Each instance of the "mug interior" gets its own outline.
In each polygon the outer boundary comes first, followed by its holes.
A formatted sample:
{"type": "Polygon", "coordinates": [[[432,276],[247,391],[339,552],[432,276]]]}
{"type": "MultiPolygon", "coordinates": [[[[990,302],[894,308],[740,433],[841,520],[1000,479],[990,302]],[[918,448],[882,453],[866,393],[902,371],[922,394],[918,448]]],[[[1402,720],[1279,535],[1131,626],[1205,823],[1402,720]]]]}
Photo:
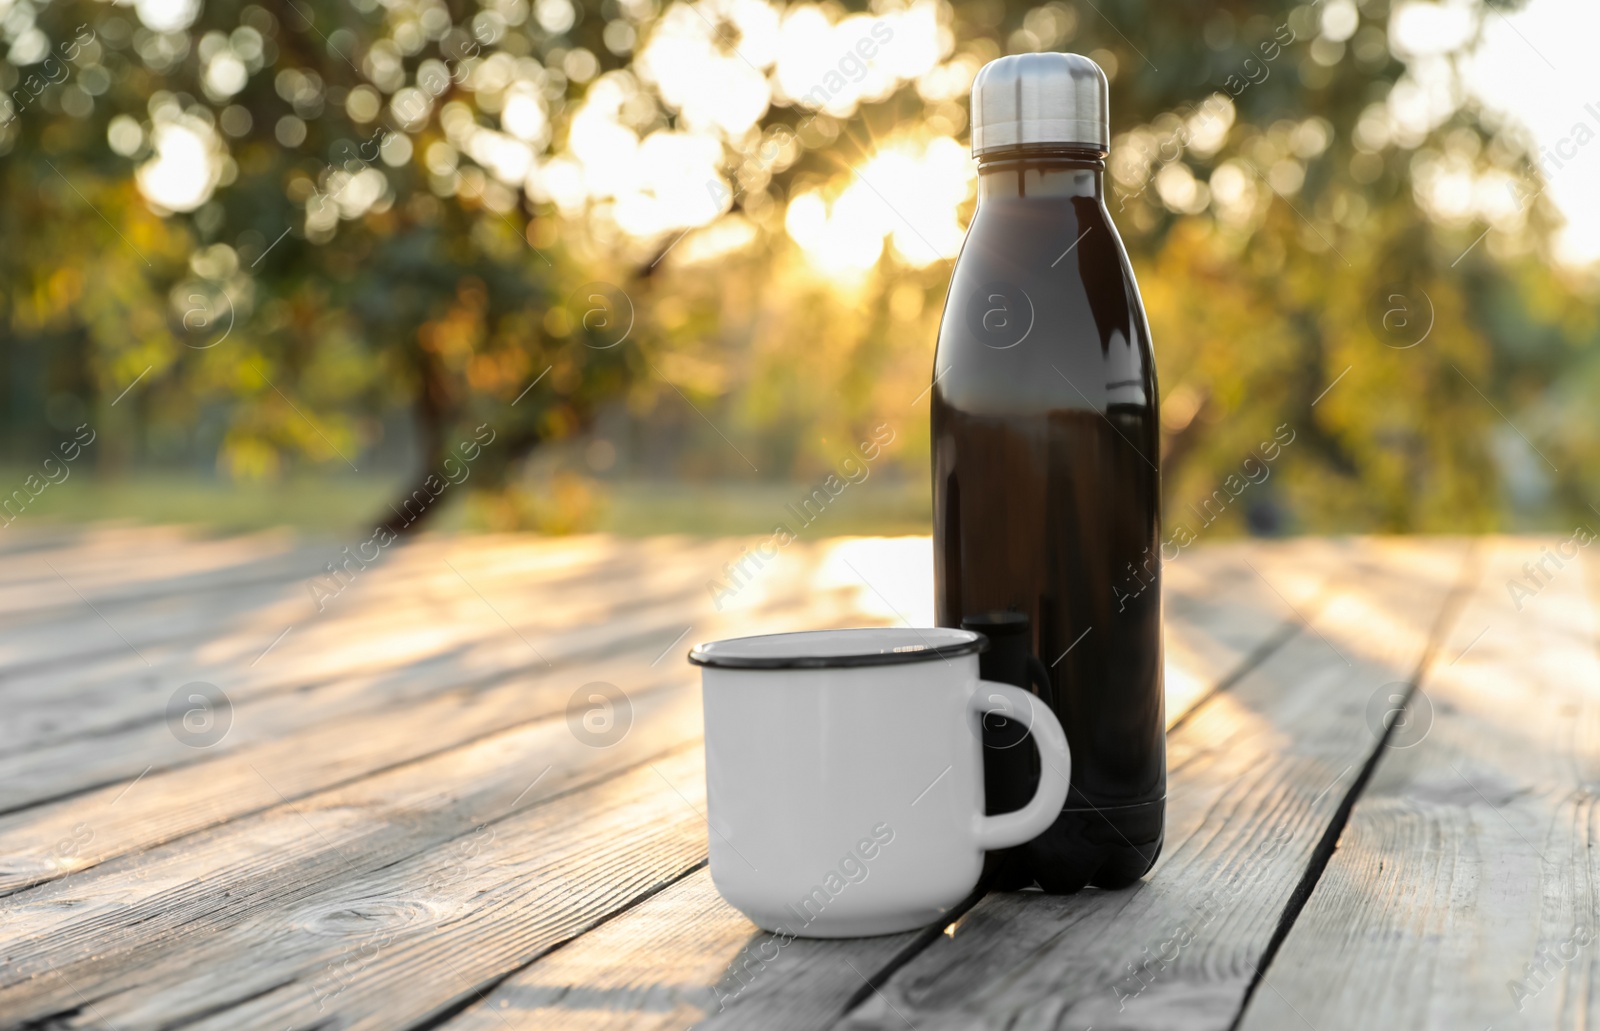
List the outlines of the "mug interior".
{"type": "Polygon", "coordinates": [[[988,641],[980,632],[950,628],[870,627],[784,633],[730,639],[697,645],[690,651],[689,662],[700,666],[740,669],[841,668],[918,662],[978,653],[987,649],[988,641]]]}

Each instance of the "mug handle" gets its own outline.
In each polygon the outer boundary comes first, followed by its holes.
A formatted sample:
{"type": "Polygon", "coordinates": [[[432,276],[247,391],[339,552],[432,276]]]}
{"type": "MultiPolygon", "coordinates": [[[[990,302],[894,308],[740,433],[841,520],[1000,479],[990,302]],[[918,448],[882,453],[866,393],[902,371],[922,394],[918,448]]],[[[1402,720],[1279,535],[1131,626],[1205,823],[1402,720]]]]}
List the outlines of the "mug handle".
{"type": "Polygon", "coordinates": [[[1041,759],[1040,781],[1034,796],[1021,810],[995,815],[974,814],[973,829],[977,844],[984,850],[994,850],[1019,845],[1036,837],[1052,825],[1067,799],[1070,782],[1070,755],[1064,732],[1055,714],[1034,695],[1010,684],[980,680],[967,705],[968,711],[980,718],[990,712],[1000,712],[1023,723],[1039,751],[1041,759]]]}

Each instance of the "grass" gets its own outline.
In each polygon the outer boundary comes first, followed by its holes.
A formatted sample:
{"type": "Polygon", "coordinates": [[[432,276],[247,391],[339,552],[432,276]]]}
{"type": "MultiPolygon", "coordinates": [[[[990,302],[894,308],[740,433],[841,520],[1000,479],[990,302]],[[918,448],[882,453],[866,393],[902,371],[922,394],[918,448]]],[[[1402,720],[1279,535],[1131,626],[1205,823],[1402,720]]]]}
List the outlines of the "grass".
{"type": "MultiPolygon", "coordinates": [[[[797,533],[803,520],[795,514],[816,484],[698,484],[620,483],[609,491],[609,506],[599,528],[630,537],[669,532],[711,536],[742,534],[771,534],[780,523],[797,533]]],[[[848,486],[816,516],[819,505],[813,501],[811,533],[834,536],[924,534],[931,532],[931,500],[927,483],[874,478],[848,486]]]]}
{"type": "MultiPolygon", "coordinates": [[[[287,527],[309,533],[346,533],[369,529],[398,491],[399,479],[370,476],[292,477],[273,483],[237,483],[193,474],[153,471],[112,478],[79,470],[34,497],[12,525],[43,526],[112,520],[151,524],[188,524],[219,532],[243,532],[271,527],[287,527]]],[[[632,536],[672,533],[706,536],[771,533],[780,522],[798,531],[800,520],[787,506],[798,508],[816,484],[780,483],[701,483],[620,481],[596,484],[598,505],[589,529],[632,536]]],[[[927,483],[875,477],[846,487],[815,520],[809,532],[830,535],[930,533],[931,506],[927,483]]],[[[448,494],[432,528],[475,531],[471,506],[448,494]]],[[[9,495],[38,469],[0,466],[0,494],[9,495]]]]}
{"type": "MultiPolygon", "coordinates": [[[[12,525],[18,526],[92,522],[104,520],[197,525],[220,531],[247,531],[282,525],[309,532],[346,531],[372,520],[397,489],[397,480],[370,477],[295,477],[275,483],[235,483],[192,474],[150,471],[121,477],[96,476],[80,468],[59,484],[50,485],[29,503],[12,525]]],[[[36,469],[0,468],[0,491],[9,497],[36,469]]]]}

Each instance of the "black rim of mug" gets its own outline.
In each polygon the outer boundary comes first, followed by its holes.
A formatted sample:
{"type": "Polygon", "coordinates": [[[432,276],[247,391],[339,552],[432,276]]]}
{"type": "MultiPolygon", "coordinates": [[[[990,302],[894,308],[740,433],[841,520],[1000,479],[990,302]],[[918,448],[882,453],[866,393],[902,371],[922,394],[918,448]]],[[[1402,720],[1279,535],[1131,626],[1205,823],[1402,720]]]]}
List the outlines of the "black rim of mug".
{"type": "Polygon", "coordinates": [[[718,644],[728,645],[755,638],[736,638],[696,645],[689,653],[688,659],[691,664],[713,668],[763,670],[851,668],[894,665],[947,659],[987,651],[989,644],[988,638],[981,633],[964,631],[973,635],[970,639],[939,645],[920,645],[908,650],[840,655],[806,656],[758,656],[717,654],[714,650],[718,644]]]}

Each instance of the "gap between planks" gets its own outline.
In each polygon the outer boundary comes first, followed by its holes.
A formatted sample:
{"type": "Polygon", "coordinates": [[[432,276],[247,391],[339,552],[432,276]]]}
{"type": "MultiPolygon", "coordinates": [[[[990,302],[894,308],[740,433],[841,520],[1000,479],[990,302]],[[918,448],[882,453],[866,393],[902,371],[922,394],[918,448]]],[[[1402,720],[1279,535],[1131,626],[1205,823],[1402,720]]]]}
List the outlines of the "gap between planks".
{"type": "MultiPolygon", "coordinates": [[[[1229,1028],[1237,1031],[1255,994],[1311,895],[1324,874],[1355,807],[1386,752],[1388,742],[1393,735],[1397,719],[1391,721],[1343,798],[1314,850],[1304,875],[1290,897],[1229,1028]]],[[[1455,622],[1484,572],[1483,549],[1479,542],[1473,540],[1464,556],[1456,583],[1440,608],[1420,657],[1409,679],[1399,711],[1406,710],[1455,622]]]]}
{"type": "Polygon", "coordinates": [[[1323,633],[1290,636],[1295,643],[1237,686],[1246,696],[1230,703],[1231,692],[1209,699],[1182,728],[1177,769],[1193,762],[1214,767],[1182,806],[1182,820],[1168,827],[1166,874],[1141,891],[1019,901],[1021,894],[991,895],[964,923],[968,931],[929,949],[864,1006],[846,1015],[843,1024],[852,1028],[949,1027],[1074,1026],[1073,1021],[1129,1027],[1226,1027],[1237,1016],[1249,978],[1232,971],[1237,961],[1250,973],[1276,926],[1322,834],[1293,850],[1275,869],[1263,858],[1255,892],[1273,901],[1228,916],[1173,968],[1139,1002],[1138,1020],[1111,999],[1123,976],[1120,958],[1139,959],[1139,942],[1155,943],[1183,913],[1170,910],[1191,880],[1190,892],[1231,885],[1257,866],[1236,849],[1277,828],[1274,847],[1309,821],[1316,833],[1336,807],[1322,796],[1375,754],[1379,734],[1361,726],[1361,704],[1329,726],[1313,714],[1331,701],[1347,709],[1386,668],[1414,680],[1419,656],[1437,645],[1441,615],[1461,581],[1467,550],[1458,540],[1412,544],[1369,539],[1358,543],[1355,565],[1371,567],[1371,578],[1358,576],[1319,622],[1359,658],[1354,667],[1323,633]],[[1308,805],[1317,784],[1306,776],[1354,760],[1308,805]],[[1274,736],[1296,729],[1310,734],[1282,751],[1274,736]],[[1302,681],[1292,692],[1276,686],[1286,675],[1302,681]],[[1394,629],[1377,637],[1366,632],[1369,625],[1394,629]],[[1320,653],[1323,670],[1303,665],[1320,653]],[[974,948],[993,953],[979,960],[974,948]]]}
{"type": "Polygon", "coordinates": [[[1593,1027],[1597,996],[1592,930],[1596,922],[1593,795],[1600,672],[1595,646],[1600,614],[1592,557],[1569,552],[1539,579],[1535,598],[1511,590],[1530,575],[1522,560],[1555,556],[1559,537],[1486,540],[1485,572],[1406,711],[1418,720],[1388,754],[1353,813],[1345,838],[1281,953],[1278,993],[1257,996],[1239,1026],[1248,1029],[1280,1027],[1297,1012],[1326,1031],[1383,1024],[1410,1028],[1593,1027]]]}
{"type": "MultiPolygon", "coordinates": [[[[1379,740],[1340,803],[1313,852],[1304,876],[1290,897],[1228,1031],[1235,1031],[1276,953],[1323,872],[1353,808],[1381,758],[1392,727],[1379,740]]],[[[1170,735],[1208,704],[1257,669],[1293,637],[1305,632],[1316,632],[1311,623],[1338,589],[1361,576],[1359,568],[1327,578],[1300,610],[1287,602],[1295,612],[1242,658],[1237,666],[1192,700],[1186,709],[1170,720],[1167,731],[1170,735]]],[[[1476,542],[1468,546],[1455,582],[1436,615],[1421,654],[1407,682],[1406,698],[1408,702],[1482,572],[1476,542]]],[[[939,938],[943,928],[938,928],[933,935],[921,936],[889,965],[871,976],[842,1012],[841,1020],[871,998],[902,967],[939,938]]],[[[977,901],[976,897],[963,906],[963,912],[977,901]]],[[[961,918],[953,914],[951,924],[961,918]]]]}
{"type": "MultiPolygon", "coordinates": [[[[412,697],[405,711],[372,710],[365,735],[351,740],[357,744],[369,737],[415,739],[404,730],[421,722],[442,738],[433,745],[392,757],[367,755],[325,725],[331,715],[326,706],[307,731],[246,742],[226,753],[193,755],[188,762],[160,765],[151,781],[165,786],[165,794],[190,799],[175,819],[159,804],[162,790],[121,814],[103,836],[110,843],[53,870],[0,869],[0,894],[41,884],[88,869],[113,857],[159,845],[289,800],[361,780],[529,724],[560,716],[560,699],[567,691],[555,682],[576,673],[626,685],[635,702],[656,691],[685,686],[692,673],[675,665],[643,669],[644,657],[657,651],[661,628],[654,626],[568,656],[550,675],[543,668],[521,667],[479,674],[466,681],[450,680],[429,694],[412,697]],[[246,763],[263,765],[288,792],[284,798],[260,790],[256,773],[237,768],[246,763]],[[283,780],[276,772],[297,749],[307,749],[315,759],[283,780]],[[120,826],[125,834],[138,833],[138,839],[121,840],[114,831],[120,826]],[[538,712],[526,711],[537,698],[538,712]]],[[[122,780],[55,800],[40,800],[0,818],[0,835],[10,834],[31,844],[42,855],[47,844],[67,836],[84,803],[110,795],[122,780]]],[[[839,615],[837,602],[785,580],[766,603],[743,613],[748,629],[783,629],[798,616],[811,623],[839,615]]],[[[721,618],[707,615],[696,624],[715,629],[721,618]]]]}
{"type": "MultiPolygon", "coordinates": [[[[873,978],[869,980],[866,988],[857,990],[857,995],[861,996],[875,988],[874,982],[884,980],[893,974],[895,964],[890,964],[875,970],[873,978]]],[[[903,962],[917,951],[916,949],[905,950],[899,962],[903,962]]],[[[692,873],[692,870],[680,872],[680,880],[682,875],[692,873]]],[[[1260,658],[1257,654],[1252,661],[1260,662],[1260,658]]],[[[1209,691],[1205,697],[1211,696],[1209,691]]],[[[937,932],[932,936],[937,938],[937,932]]],[[[1260,648],[1255,649],[1258,653],[1260,648]]]]}
{"type": "MultiPolygon", "coordinates": [[[[937,926],[901,935],[843,943],[797,940],[783,947],[782,974],[770,970],[772,942],[717,897],[705,874],[667,892],[624,921],[566,944],[564,951],[503,980],[482,1005],[466,1005],[450,1031],[499,1031],[508,1015],[528,1026],[568,1029],[676,1029],[691,1023],[705,1031],[726,1027],[826,1028],[866,999],[982,897],[981,889],[937,926]],[[755,984],[745,984],[753,962],[755,984]]],[[[1179,720],[1186,708],[1234,681],[1294,634],[1300,615],[1315,615],[1332,571],[1347,566],[1349,544],[1307,541],[1280,548],[1250,550],[1278,584],[1262,583],[1259,569],[1250,571],[1233,548],[1206,549],[1203,560],[1168,581],[1181,601],[1169,614],[1169,642],[1184,646],[1168,650],[1169,669],[1180,681],[1202,676],[1205,690],[1175,689],[1170,697],[1179,720]],[[1284,621],[1279,615],[1287,599],[1271,593],[1286,589],[1299,611],[1284,621]]]]}

